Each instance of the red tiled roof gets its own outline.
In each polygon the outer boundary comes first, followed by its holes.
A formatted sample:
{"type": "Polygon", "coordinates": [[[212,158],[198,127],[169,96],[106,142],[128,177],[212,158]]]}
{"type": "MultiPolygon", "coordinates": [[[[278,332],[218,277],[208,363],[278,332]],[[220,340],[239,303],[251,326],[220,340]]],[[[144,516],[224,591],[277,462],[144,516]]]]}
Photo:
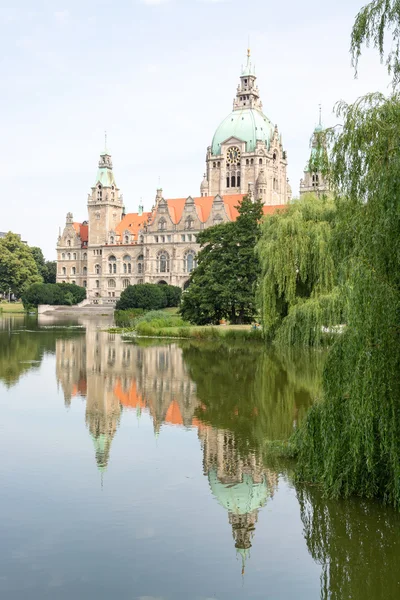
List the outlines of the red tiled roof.
{"type": "Polygon", "coordinates": [[[286,204],[282,204],[284,205],[264,205],[263,207],[263,211],[264,215],[274,214],[276,211],[283,210],[287,209],[288,205],[286,204]]]}
{"type": "Polygon", "coordinates": [[[126,214],[116,228],[116,233],[122,236],[125,230],[129,230],[135,236],[135,240],[137,240],[138,232],[144,225],[148,221],[148,217],[152,214],[149,212],[144,212],[141,216],[137,213],[132,213],[126,214]]]}

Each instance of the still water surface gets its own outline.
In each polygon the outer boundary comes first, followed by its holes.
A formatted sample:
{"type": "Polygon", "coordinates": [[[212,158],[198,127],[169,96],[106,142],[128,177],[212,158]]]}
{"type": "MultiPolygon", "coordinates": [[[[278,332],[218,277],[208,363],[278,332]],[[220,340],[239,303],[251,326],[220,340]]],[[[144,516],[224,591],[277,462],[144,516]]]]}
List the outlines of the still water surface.
{"type": "Polygon", "coordinates": [[[279,357],[258,347],[218,346],[205,343],[150,343],[138,345],[102,331],[108,320],[55,321],[48,317],[37,321],[17,316],[0,318],[0,596],[2,600],[86,599],[150,600],[317,599],[399,599],[400,516],[369,501],[334,502],[325,500],[316,487],[300,486],[293,481],[291,465],[266,459],[263,452],[264,439],[286,439],[303,417],[318,392],[323,357],[317,354],[279,357]]]}

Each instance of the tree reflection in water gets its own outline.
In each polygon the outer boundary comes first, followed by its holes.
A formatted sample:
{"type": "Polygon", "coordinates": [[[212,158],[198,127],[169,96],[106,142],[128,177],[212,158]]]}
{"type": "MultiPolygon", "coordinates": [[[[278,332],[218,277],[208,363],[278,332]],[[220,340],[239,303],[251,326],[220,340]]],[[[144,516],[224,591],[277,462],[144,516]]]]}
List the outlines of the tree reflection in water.
{"type": "Polygon", "coordinates": [[[300,505],[301,517],[304,527],[304,535],[308,549],[314,560],[321,565],[321,600],[342,600],[347,599],[358,600],[388,598],[398,598],[400,594],[398,560],[400,553],[400,515],[373,501],[363,501],[355,498],[347,500],[325,500],[317,487],[305,486],[297,486],[297,494],[300,505]]]}

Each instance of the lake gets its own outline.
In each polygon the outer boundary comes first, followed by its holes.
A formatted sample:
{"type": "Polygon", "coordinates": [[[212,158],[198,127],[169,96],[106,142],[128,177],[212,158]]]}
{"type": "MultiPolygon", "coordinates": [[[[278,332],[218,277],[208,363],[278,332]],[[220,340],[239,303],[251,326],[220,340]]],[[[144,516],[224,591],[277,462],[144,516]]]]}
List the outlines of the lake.
{"type": "Polygon", "coordinates": [[[50,317],[3,316],[0,320],[0,594],[2,600],[86,599],[150,600],[319,599],[394,599],[400,597],[400,518],[397,513],[374,502],[358,500],[334,501],[325,499],[317,486],[298,485],[293,475],[293,464],[268,458],[265,452],[265,439],[288,439],[319,393],[324,354],[316,352],[279,355],[258,345],[233,345],[184,341],[124,340],[120,335],[104,332],[111,322],[106,318],[57,319],[50,317]]]}

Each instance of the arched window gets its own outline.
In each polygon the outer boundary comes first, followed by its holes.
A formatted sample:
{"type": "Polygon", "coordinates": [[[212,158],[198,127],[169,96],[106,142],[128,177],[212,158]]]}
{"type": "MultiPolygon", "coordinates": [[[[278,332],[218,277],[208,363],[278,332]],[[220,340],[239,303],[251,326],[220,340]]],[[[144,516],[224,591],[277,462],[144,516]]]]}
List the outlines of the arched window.
{"type": "Polygon", "coordinates": [[[129,279],[123,279],[123,288],[126,289],[130,284],[130,283],[129,279]]]}
{"type": "Polygon", "coordinates": [[[87,287],[87,282],[85,279],[83,282],[83,287],[87,288],[85,287],[87,287]]]}
{"type": "Polygon", "coordinates": [[[84,255],[82,256],[83,260],[87,260],[87,253],[86,252],[82,254],[84,255]]]}
{"type": "Polygon", "coordinates": [[[114,236],[110,236],[110,244],[114,244],[114,236]]]}
{"type": "Polygon", "coordinates": [[[195,267],[196,266],[195,261],[195,254],[193,251],[189,251],[185,254],[184,261],[184,272],[191,273],[195,267]]]}
{"type": "Polygon", "coordinates": [[[230,178],[229,173],[226,180],[226,187],[229,188],[230,186],[230,178]]]}
{"type": "Polygon", "coordinates": [[[69,252],[67,255],[67,259],[70,260],[71,259],[71,255],[69,252]]]}
{"type": "Polygon", "coordinates": [[[95,287],[98,288],[100,287],[100,282],[101,281],[97,280],[95,282],[95,287]]]}
{"type": "Polygon", "coordinates": [[[232,175],[231,178],[231,186],[232,188],[236,187],[236,180],[235,175],[232,175]]]}
{"type": "Polygon", "coordinates": [[[66,255],[64,254],[66,253],[62,253],[61,257],[63,261],[64,260],[65,260],[66,255]]]}
{"type": "Polygon", "coordinates": [[[237,172],[237,176],[236,179],[237,183],[237,187],[240,187],[241,181],[240,172],[237,172]]]}
{"type": "Polygon", "coordinates": [[[73,279],[71,283],[74,285],[76,284],[76,281],[74,280],[73,279]]]}
{"type": "Polygon", "coordinates": [[[74,275],[76,274],[76,267],[72,267],[71,270],[71,274],[74,275]]]}
{"type": "Polygon", "coordinates": [[[83,267],[83,275],[86,276],[87,274],[87,267],[85,267],[87,266],[83,267]]]}
{"type": "Polygon", "coordinates": [[[254,164],[254,160],[255,159],[251,158],[250,163],[252,166],[254,164]]]}
{"type": "Polygon", "coordinates": [[[116,287],[116,283],[114,279],[110,279],[108,282],[108,287],[110,288],[114,288],[116,287]]]}
{"type": "Polygon", "coordinates": [[[99,275],[100,273],[101,275],[101,266],[98,264],[96,264],[95,267],[95,274],[99,275]]]}
{"type": "Polygon", "coordinates": [[[163,231],[166,229],[166,220],[163,218],[161,218],[158,224],[158,230],[163,231]]]}
{"type": "Polygon", "coordinates": [[[276,150],[273,154],[273,161],[276,161],[278,157],[276,150]]]}
{"type": "Polygon", "coordinates": [[[69,238],[67,241],[67,246],[70,247],[71,245],[71,241],[69,238]]]}
{"type": "Polygon", "coordinates": [[[123,258],[123,270],[124,274],[133,272],[132,271],[131,260],[131,256],[129,255],[125,255],[123,258]]]}
{"type": "Polygon", "coordinates": [[[144,242],[144,236],[142,235],[140,235],[139,240],[139,241],[142,245],[144,242]]]}
{"type": "Polygon", "coordinates": [[[108,258],[109,264],[109,274],[115,274],[116,272],[116,257],[113,255],[112,255],[108,258]]]}
{"type": "Polygon", "coordinates": [[[262,158],[259,158],[259,165],[262,165],[263,163],[262,158]]]}
{"type": "Polygon", "coordinates": [[[170,261],[169,254],[165,251],[161,251],[163,252],[160,252],[157,258],[157,271],[160,273],[168,273],[170,270],[170,261]]]}
{"type": "Polygon", "coordinates": [[[249,163],[249,159],[246,159],[246,164],[248,167],[249,163]]]}
{"type": "Polygon", "coordinates": [[[66,267],[62,267],[62,275],[64,275],[65,277],[66,273],[66,267]]]}
{"type": "Polygon", "coordinates": [[[185,221],[185,229],[189,229],[189,230],[193,228],[193,221],[192,217],[189,216],[185,221]]]}
{"type": "Polygon", "coordinates": [[[75,253],[73,253],[73,259],[76,260],[77,256],[77,254],[75,253]]]}
{"type": "Polygon", "coordinates": [[[125,235],[125,242],[126,244],[129,243],[129,239],[128,235],[125,235]]]}

